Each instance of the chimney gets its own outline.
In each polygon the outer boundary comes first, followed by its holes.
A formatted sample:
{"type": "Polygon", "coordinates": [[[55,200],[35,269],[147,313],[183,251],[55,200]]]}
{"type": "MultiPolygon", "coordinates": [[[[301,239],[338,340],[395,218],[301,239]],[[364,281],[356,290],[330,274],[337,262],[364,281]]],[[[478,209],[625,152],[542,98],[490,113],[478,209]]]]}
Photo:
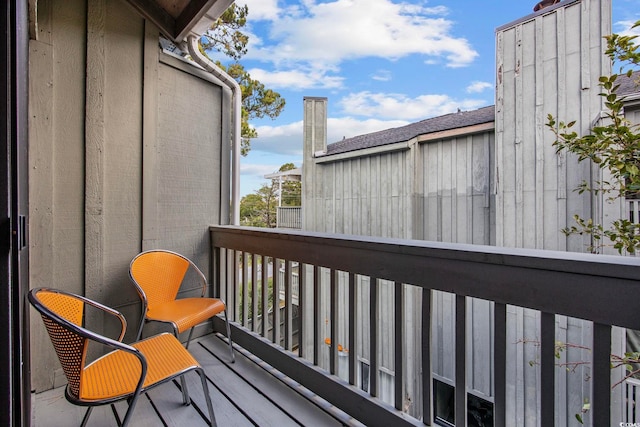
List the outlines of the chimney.
{"type": "Polygon", "coordinates": [[[312,157],[317,154],[326,152],[327,144],[327,97],[304,97],[303,138],[305,157],[309,155],[312,157]]]}
{"type": "Polygon", "coordinates": [[[553,5],[558,3],[562,0],[542,0],[534,6],[533,11],[536,12],[553,5]]]}

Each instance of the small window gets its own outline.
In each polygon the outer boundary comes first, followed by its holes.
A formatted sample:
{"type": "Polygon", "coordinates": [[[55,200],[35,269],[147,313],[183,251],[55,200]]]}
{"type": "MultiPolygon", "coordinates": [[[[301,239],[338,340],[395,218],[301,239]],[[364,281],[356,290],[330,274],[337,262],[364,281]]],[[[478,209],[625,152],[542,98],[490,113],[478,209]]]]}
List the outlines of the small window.
{"type": "MultiPolygon", "coordinates": [[[[434,412],[435,420],[438,424],[446,426],[455,426],[455,387],[443,382],[434,379],[434,388],[433,392],[434,412]]],[[[494,418],[493,413],[493,403],[472,394],[467,393],[467,427],[492,427],[494,418]]]]}
{"type": "Polygon", "coordinates": [[[486,400],[471,394],[467,394],[467,425],[470,427],[489,427],[494,425],[493,418],[493,404],[486,400]]]}
{"type": "Polygon", "coordinates": [[[360,361],[360,375],[361,383],[360,387],[363,391],[368,392],[369,392],[370,369],[370,368],[369,364],[363,361],[360,361]]]}
{"type": "Polygon", "coordinates": [[[455,390],[453,386],[434,379],[433,394],[434,411],[435,421],[446,426],[455,426],[455,390]]]}

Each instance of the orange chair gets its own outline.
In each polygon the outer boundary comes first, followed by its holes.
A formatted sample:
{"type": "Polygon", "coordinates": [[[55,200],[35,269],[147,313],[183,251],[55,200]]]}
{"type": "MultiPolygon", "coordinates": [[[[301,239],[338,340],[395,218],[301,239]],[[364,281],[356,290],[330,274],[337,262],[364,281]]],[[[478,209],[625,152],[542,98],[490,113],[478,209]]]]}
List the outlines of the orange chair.
{"type": "Polygon", "coordinates": [[[204,297],[206,291],[207,283],[205,276],[191,260],[179,254],[164,250],[151,250],[139,254],[131,262],[129,271],[130,277],[135,286],[142,301],[142,311],[143,315],[138,333],[138,339],[140,339],[145,322],[154,321],[167,323],[171,325],[176,336],[190,328],[189,335],[185,346],[188,348],[193,332],[194,327],[220,313],[224,313],[227,334],[232,364],[235,360],[231,338],[230,324],[227,317],[226,306],[223,300],[216,298],[210,298],[204,297]],[[201,283],[202,292],[200,297],[175,299],[189,268],[193,271],[201,283]]]}
{"type": "MultiPolygon", "coordinates": [[[[30,291],[28,297],[31,304],[41,315],[54,347],[68,382],[65,393],[66,399],[73,404],[89,407],[80,425],[85,426],[94,407],[106,404],[110,404],[118,425],[126,426],[130,420],[140,394],[156,386],[167,382],[190,371],[196,371],[200,376],[212,426],[216,425],[215,419],[204,372],[198,363],[173,335],[165,333],[129,345],[122,343],[126,328],[126,320],[121,313],[84,297],[52,289],[38,288],[30,291]],[[84,328],[84,319],[87,311],[93,307],[120,320],[120,332],[117,341],[84,328]],[[90,342],[92,346],[98,343],[114,350],[87,364],[87,353],[90,342]],[[122,423],[113,403],[127,399],[129,406],[122,423]]],[[[185,405],[190,402],[187,391],[183,388],[183,398],[185,405]]]]}

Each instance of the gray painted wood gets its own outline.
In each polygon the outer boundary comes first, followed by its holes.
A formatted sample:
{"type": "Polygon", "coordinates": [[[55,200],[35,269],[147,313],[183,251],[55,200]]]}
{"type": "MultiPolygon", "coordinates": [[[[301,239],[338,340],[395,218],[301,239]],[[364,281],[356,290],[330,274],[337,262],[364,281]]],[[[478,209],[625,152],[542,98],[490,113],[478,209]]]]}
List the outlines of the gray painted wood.
{"type": "MultiPolygon", "coordinates": [[[[190,351],[206,370],[208,387],[212,400],[215,416],[219,426],[291,425],[337,426],[342,424],[322,408],[330,406],[315,396],[315,403],[305,396],[306,391],[299,386],[297,390],[274,376],[275,372],[238,353],[234,364],[229,363],[228,347],[224,341],[213,334],[191,342],[190,351]]],[[[140,397],[131,422],[137,426],[154,426],[164,424],[170,426],[203,426],[207,424],[196,408],[208,416],[200,379],[196,373],[189,373],[186,378],[192,405],[184,407],[178,381],[161,385],[140,397]]],[[[63,387],[36,394],[33,401],[32,423],[33,427],[46,426],[66,426],[79,424],[84,414],[84,408],[72,405],[63,397],[63,387]]],[[[94,409],[88,425],[97,426],[111,426],[116,424],[109,406],[94,409]]],[[[121,416],[126,412],[126,403],[116,405],[121,416]]]]}
{"type": "MultiPolygon", "coordinates": [[[[142,248],[167,247],[191,257],[210,276],[207,227],[213,223],[228,223],[229,188],[230,92],[204,71],[159,52],[157,32],[123,2],[46,0],[38,2],[39,41],[32,41],[31,130],[30,150],[34,153],[30,166],[32,188],[30,207],[32,245],[30,282],[86,295],[122,311],[132,324],[137,323],[140,312],[138,296],[129,282],[127,270],[130,261],[142,248]]],[[[34,319],[32,353],[40,355],[32,362],[34,390],[51,388],[61,376],[59,366],[39,319],[34,319]]],[[[102,328],[100,319],[88,319],[90,324],[102,328]]]]}

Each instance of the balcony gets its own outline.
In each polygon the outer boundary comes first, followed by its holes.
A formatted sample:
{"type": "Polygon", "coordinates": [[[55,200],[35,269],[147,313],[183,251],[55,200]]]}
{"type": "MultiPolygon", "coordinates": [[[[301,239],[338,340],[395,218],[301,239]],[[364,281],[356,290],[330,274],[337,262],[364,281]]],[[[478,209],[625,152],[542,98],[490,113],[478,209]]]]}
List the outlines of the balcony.
{"type": "MultiPolygon", "coordinates": [[[[331,423],[374,426],[443,425],[475,425],[473,407],[486,410],[495,426],[513,425],[511,418],[519,409],[513,401],[512,348],[520,345],[509,334],[510,313],[515,307],[531,311],[539,331],[533,351],[535,362],[528,368],[540,393],[533,415],[540,425],[554,425],[554,419],[573,410],[559,407],[557,399],[569,401],[568,390],[557,378],[568,370],[557,362],[558,319],[565,317],[588,324],[588,361],[589,378],[583,380],[590,407],[580,415],[587,425],[602,426],[632,421],[631,400],[622,395],[631,385],[612,387],[625,373],[610,367],[611,354],[615,352],[618,327],[640,329],[640,299],[633,297],[640,289],[640,263],[636,258],[528,250],[263,229],[217,226],[210,228],[214,287],[226,299],[233,322],[232,336],[241,357],[238,366],[227,366],[223,343],[216,334],[203,337],[191,348],[207,370],[219,424],[236,425],[232,418],[242,416],[249,410],[265,411],[252,420],[261,425],[277,423],[265,414],[300,413],[331,423]],[[438,348],[448,327],[455,350],[445,356],[454,374],[449,380],[433,372],[442,359],[438,348]],[[484,362],[475,359],[471,329],[489,329],[490,360],[484,362]],[[250,394],[232,391],[237,369],[248,370],[247,392],[267,402],[242,409],[250,394]],[[491,392],[484,395],[474,392],[474,369],[490,372],[491,392]],[[453,308],[451,321],[443,326],[439,295],[446,295],[453,308]],[[490,318],[473,317],[476,300],[489,306],[490,318]],[[287,388],[273,378],[284,379],[287,388]]],[[[150,410],[173,413],[181,400],[150,395],[150,410]]],[[[222,319],[214,319],[214,329],[224,331],[222,319]]],[[[188,408],[188,418],[201,419],[196,411],[188,408]]],[[[43,402],[36,400],[36,418],[43,402]]],[[[181,422],[169,418],[169,426],[181,422]]]]}
{"type": "Polygon", "coordinates": [[[302,208],[299,206],[277,206],[277,228],[300,229],[302,228],[302,208]]]}

